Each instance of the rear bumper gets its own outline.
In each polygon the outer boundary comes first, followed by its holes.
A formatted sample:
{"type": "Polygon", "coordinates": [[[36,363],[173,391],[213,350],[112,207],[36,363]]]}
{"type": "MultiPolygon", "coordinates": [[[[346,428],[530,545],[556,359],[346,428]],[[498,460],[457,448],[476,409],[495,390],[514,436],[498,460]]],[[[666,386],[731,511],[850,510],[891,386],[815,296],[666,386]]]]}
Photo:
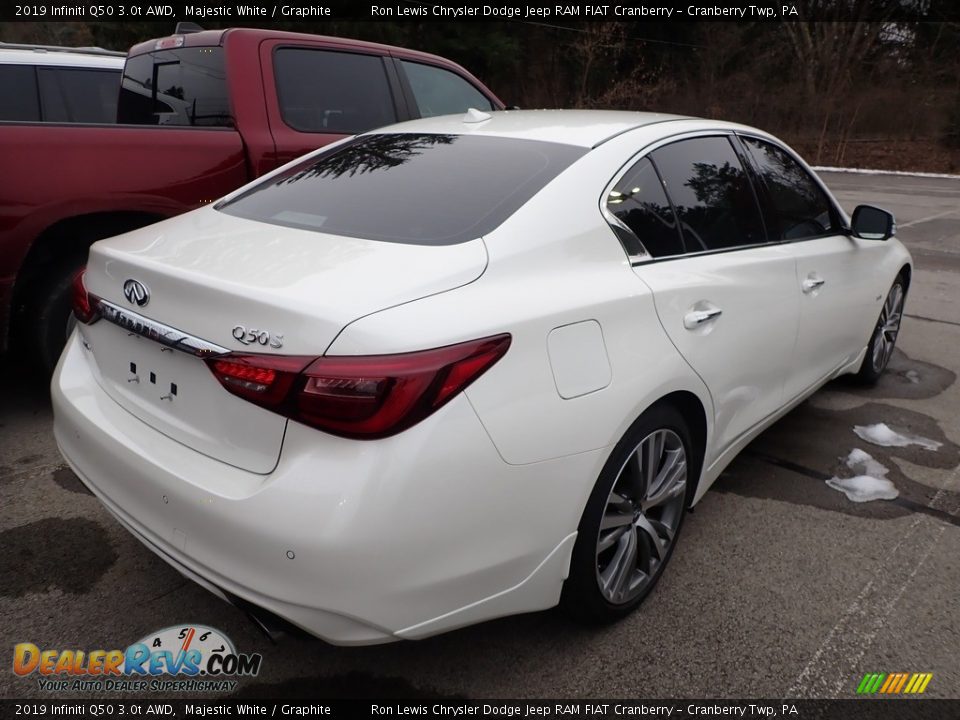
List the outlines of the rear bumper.
{"type": "Polygon", "coordinates": [[[66,460],[110,512],[151,549],[178,569],[218,594],[235,595],[335,644],[366,644],[426,636],[497,616],[546,608],[556,604],[566,574],[579,517],[603,457],[602,451],[524,466],[504,464],[465,397],[459,397],[430,418],[398,436],[375,442],[358,442],[332,437],[290,422],[279,463],[269,476],[253,474],[211,459],[159,433],[117,405],[95,382],[88,353],[74,334],[61,359],[52,383],[56,440],[66,460]]]}

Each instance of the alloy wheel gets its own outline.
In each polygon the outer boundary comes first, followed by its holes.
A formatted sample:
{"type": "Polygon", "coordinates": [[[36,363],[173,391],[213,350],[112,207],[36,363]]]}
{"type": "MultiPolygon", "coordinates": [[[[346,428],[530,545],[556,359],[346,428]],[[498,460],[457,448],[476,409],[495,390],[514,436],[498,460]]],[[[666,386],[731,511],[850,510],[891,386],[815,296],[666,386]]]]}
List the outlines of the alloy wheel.
{"type": "Polygon", "coordinates": [[[622,606],[642,594],[655,577],[667,558],[682,519],[687,485],[687,458],[683,443],[677,433],[666,428],[656,430],[645,437],[629,455],[619,472],[607,499],[596,543],[597,580],[601,594],[609,603],[622,606]]]}
{"type": "Polygon", "coordinates": [[[872,350],[872,361],[873,369],[878,373],[884,369],[889,361],[895,345],[901,322],[905,296],[902,285],[898,282],[891,287],[880,315],[876,329],[872,350]]]}

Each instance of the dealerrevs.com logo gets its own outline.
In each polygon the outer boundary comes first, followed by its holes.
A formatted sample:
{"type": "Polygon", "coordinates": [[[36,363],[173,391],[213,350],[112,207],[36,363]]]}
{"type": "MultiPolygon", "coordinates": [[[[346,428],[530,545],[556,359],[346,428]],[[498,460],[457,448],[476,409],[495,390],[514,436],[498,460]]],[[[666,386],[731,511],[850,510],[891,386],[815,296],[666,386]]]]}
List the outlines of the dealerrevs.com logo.
{"type": "Polygon", "coordinates": [[[169,692],[233,691],[238,683],[236,676],[252,677],[259,673],[262,660],[260,653],[238,653],[231,640],[221,631],[202,625],[170,626],[147,636],[123,650],[42,649],[32,642],[19,643],[14,647],[13,672],[20,677],[37,676],[39,689],[54,692],[64,691],[169,692]]]}

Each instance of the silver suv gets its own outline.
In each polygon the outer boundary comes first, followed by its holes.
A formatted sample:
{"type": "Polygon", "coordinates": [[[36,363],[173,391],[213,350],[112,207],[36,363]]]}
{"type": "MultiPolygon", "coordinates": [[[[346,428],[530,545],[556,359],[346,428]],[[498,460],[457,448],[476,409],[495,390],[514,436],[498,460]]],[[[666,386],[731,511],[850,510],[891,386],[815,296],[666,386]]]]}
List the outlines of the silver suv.
{"type": "Polygon", "coordinates": [[[70,48],[50,46],[9,44],[0,42],[0,121],[76,123],[115,123],[120,81],[125,59],[124,53],[94,48],[70,48]]]}

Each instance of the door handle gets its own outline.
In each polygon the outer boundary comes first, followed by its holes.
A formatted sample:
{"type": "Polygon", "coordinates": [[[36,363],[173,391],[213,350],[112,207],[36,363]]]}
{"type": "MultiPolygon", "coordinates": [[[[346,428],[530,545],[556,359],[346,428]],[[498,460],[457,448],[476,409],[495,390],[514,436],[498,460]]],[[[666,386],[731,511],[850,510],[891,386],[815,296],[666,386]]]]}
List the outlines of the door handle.
{"type": "Polygon", "coordinates": [[[686,329],[691,330],[701,326],[705,323],[719,317],[722,313],[721,308],[713,308],[702,310],[694,310],[689,312],[684,316],[683,323],[686,329]]]}
{"type": "Polygon", "coordinates": [[[810,293],[818,289],[825,284],[825,280],[818,276],[811,274],[802,282],[802,288],[804,293],[810,293]]]}

